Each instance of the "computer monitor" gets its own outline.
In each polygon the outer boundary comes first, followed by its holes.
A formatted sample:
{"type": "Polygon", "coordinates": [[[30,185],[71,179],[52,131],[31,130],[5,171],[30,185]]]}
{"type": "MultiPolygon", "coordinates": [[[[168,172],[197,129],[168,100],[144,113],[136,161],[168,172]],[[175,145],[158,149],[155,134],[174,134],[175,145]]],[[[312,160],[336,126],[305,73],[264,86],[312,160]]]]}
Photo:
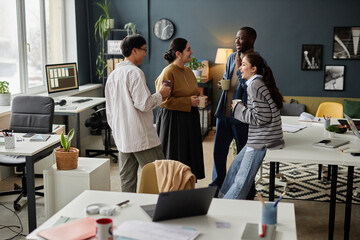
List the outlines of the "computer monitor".
{"type": "Polygon", "coordinates": [[[77,70],[76,63],[63,63],[61,64],[49,64],[45,66],[46,70],[47,85],[48,91],[49,96],[55,97],[53,96],[69,95],[69,92],[74,90],[77,92],[79,88],[77,70]]]}

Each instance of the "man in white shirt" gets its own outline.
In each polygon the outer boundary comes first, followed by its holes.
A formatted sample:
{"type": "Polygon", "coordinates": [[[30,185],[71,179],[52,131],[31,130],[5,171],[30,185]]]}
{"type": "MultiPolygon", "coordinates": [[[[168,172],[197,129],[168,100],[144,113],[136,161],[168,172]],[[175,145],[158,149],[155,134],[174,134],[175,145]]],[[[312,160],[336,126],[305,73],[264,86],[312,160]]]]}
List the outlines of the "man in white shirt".
{"type": "Polygon", "coordinates": [[[106,104],[107,108],[106,112],[108,124],[111,127],[115,142],[119,152],[120,164],[120,175],[122,192],[136,192],[137,180],[137,171],[140,164],[141,169],[146,164],[158,159],[164,159],[161,144],[153,124],[153,114],[152,109],[158,107],[162,102],[162,98],[166,98],[170,93],[170,88],[163,85],[159,92],[151,94],[146,84],[145,76],[142,70],[136,66],[141,64],[146,54],[146,41],[140,34],[127,36],[123,39],[121,45],[122,53],[125,57],[124,61],[117,64],[116,68],[108,77],[105,89],[106,104]]]}

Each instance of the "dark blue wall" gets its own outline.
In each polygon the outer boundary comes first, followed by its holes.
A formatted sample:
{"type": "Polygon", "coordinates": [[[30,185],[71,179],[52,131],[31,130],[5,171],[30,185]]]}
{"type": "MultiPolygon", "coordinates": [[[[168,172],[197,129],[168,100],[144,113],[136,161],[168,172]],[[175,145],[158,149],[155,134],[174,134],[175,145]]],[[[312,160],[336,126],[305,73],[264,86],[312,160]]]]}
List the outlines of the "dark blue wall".
{"type": "MultiPolygon", "coordinates": [[[[217,80],[221,75],[218,71],[223,71],[224,66],[213,66],[217,47],[229,47],[234,48],[234,38],[237,30],[241,27],[247,25],[257,29],[258,37],[255,47],[267,61],[272,68],[279,88],[284,95],[337,97],[360,97],[358,93],[360,88],[360,61],[352,60],[332,60],[333,26],[360,26],[359,10],[360,6],[360,0],[337,1],[333,0],[242,0],[151,0],[112,0],[110,16],[116,19],[116,27],[121,28],[128,22],[134,22],[137,26],[138,32],[145,36],[148,42],[149,53],[141,67],[145,72],[150,90],[154,92],[154,81],[166,64],[162,56],[169,46],[170,41],[162,41],[156,38],[153,33],[153,25],[159,18],[168,18],[176,25],[176,32],[173,38],[182,37],[188,39],[196,57],[200,59],[208,59],[211,67],[210,74],[217,80]],[[324,71],[301,71],[301,44],[323,44],[323,64],[346,65],[345,91],[323,91],[324,71]]],[[[99,13],[99,8],[89,0],[89,23],[91,32],[99,13]]],[[[95,64],[96,46],[91,38],[91,49],[92,63],[95,64]]],[[[215,91],[215,100],[219,94],[215,91]]],[[[93,36],[93,32],[89,35],[93,36]]]]}

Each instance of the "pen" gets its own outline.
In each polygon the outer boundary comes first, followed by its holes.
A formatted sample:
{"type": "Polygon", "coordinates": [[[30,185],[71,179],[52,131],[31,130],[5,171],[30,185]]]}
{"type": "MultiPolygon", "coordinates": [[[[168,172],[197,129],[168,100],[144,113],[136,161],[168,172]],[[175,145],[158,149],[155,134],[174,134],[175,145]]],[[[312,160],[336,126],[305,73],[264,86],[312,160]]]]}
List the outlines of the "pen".
{"type": "Polygon", "coordinates": [[[257,193],[257,196],[263,205],[263,206],[267,206],[266,205],[260,193],[257,193]]]}
{"type": "Polygon", "coordinates": [[[2,130],[1,132],[4,136],[5,137],[7,136],[5,134],[2,130]]]}
{"type": "Polygon", "coordinates": [[[326,120],[325,115],[323,115],[324,120],[326,120]]]}
{"type": "Polygon", "coordinates": [[[280,200],[285,196],[286,192],[285,190],[280,196],[279,199],[277,199],[275,203],[274,202],[273,207],[276,207],[280,200]]]}
{"type": "Polygon", "coordinates": [[[121,206],[125,204],[129,203],[129,200],[125,200],[127,201],[124,201],[120,203],[119,203],[116,205],[121,206]]]}

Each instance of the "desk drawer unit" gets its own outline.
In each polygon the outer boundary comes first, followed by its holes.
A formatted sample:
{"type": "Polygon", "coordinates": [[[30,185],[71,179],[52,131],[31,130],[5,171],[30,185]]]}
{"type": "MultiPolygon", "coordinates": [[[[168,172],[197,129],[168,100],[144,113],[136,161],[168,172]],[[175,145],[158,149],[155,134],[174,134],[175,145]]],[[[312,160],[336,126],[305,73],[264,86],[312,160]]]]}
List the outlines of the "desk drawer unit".
{"type": "Polygon", "coordinates": [[[50,217],[85,190],[97,190],[110,191],[110,160],[102,158],[87,158],[79,157],[78,168],[73,170],[58,170],[55,164],[43,172],[44,174],[45,207],[45,211],[46,219],[50,217]]]}

